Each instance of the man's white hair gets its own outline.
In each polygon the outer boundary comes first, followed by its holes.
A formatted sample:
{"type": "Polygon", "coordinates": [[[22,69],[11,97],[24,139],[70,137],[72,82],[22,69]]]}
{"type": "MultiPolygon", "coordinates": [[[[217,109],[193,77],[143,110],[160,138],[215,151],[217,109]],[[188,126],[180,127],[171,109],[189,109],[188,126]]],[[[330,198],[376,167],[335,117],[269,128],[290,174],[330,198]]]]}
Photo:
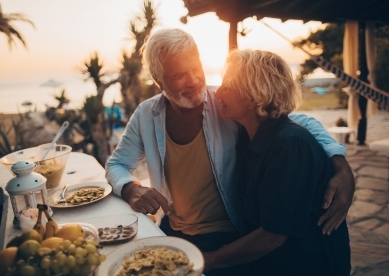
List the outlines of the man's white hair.
{"type": "Polygon", "coordinates": [[[186,52],[187,51],[194,48],[198,52],[197,46],[192,36],[180,29],[175,28],[173,29],[166,28],[157,31],[149,36],[140,50],[144,60],[148,66],[150,73],[151,77],[159,84],[164,84],[163,76],[164,70],[162,64],[165,60],[171,56],[186,52]]]}

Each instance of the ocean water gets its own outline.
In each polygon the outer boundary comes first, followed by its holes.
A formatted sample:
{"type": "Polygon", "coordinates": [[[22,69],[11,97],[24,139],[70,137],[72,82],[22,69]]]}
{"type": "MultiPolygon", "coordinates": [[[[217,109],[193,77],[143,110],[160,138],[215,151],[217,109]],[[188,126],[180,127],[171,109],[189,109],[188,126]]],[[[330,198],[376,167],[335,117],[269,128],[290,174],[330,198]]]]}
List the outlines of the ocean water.
{"type": "MultiPolygon", "coordinates": [[[[17,81],[0,81],[0,113],[12,113],[25,112],[31,109],[33,110],[44,111],[47,106],[56,107],[58,102],[54,97],[55,95],[59,95],[64,88],[66,90],[65,95],[70,99],[69,108],[77,108],[81,107],[84,101],[85,97],[96,94],[96,89],[94,83],[91,81],[84,82],[82,79],[74,77],[62,77],[52,78],[56,81],[61,83],[61,85],[57,87],[42,87],[41,85],[49,80],[51,78],[38,77],[34,79],[17,81]],[[30,106],[21,105],[27,102],[31,102],[30,106]]],[[[119,83],[108,88],[105,93],[103,100],[103,103],[108,106],[112,104],[114,100],[117,102],[121,100],[119,83]]],[[[221,74],[213,72],[211,73],[206,73],[207,84],[212,85],[221,85],[221,74]]]]}

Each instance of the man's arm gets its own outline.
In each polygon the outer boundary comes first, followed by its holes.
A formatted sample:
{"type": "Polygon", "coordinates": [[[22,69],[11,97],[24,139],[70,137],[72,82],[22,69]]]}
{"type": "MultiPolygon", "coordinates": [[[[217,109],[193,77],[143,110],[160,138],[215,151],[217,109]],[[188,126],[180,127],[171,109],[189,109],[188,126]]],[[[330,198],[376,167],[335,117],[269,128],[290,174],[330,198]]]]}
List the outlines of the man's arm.
{"type": "Polygon", "coordinates": [[[326,189],[323,200],[322,207],[327,210],[320,218],[317,225],[321,225],[325,222],[322,230],[323,234],[330,234],[334,229],[336,230],[347,216],[347,212],[351,205],[355,188],[355,183],[354,176],[351,169],[344,156],[336,155],[330,158],[335,172],[334,176],[331,179],[326,189]]]}
{"type": "Polygon", "coordinates": [[[204,273],[211,270],[229,267],[247,263],[254,261],[268,254],[282,245],[287,240],[287,236],[278,234],[274,234],[263,229],[264,228],[259,228],[249,234],[230,244],[216,251],[203,254],[205,261],[205,266],[204,273]]]}
{"type": "Polygon", "coordinates": [[[132,173],[137,167],[141,161],[145,157],[143,140],[142,140],[140,132],[140,125],[139,118],[141,109],[137,108],[126,127],[125,131],[118,145],[106,163],[106,177],[109,183],[113,186],[113,190],[116,195],[120,196],[129,203],[132,208],[136,211],[146,214],[148,213],[155,214],[161,205],[165,213],[169,211],[167,198],[163,197],[156,189],[141,186],[140,182],[132,173]]]}
{"type": "Polygon", "coordinates": [[[135,182],[135,181],[124,185],[122,189],[121,195],[124,200],[127,201],[134,210],[141,213],[146,214],[151,213],[149,214],[155,215],[161,206],[166,215],[170,215],[169,205],[167,199],[164,197],[157,191],[155,189],[141,186],[140,182],[135,182]]]}
{"type": "Polygon", "coordinates": [[[352,171],[345,158],[346,152],[346,147],[338,143],[329,135],[320,122],[303,114],[292,113],[288,117],[311,132],[324,149],[329,157],[330,157],[336,174],[330,180],[324,195],[322,206],[327,210],[319,219],[318,224],[321,225],[324,223],[323,228],[323,234],[330,234],[335,228],[336,230],[346,217],[348,209],[351,205],[355,187],[355,183],[352,171]]]}

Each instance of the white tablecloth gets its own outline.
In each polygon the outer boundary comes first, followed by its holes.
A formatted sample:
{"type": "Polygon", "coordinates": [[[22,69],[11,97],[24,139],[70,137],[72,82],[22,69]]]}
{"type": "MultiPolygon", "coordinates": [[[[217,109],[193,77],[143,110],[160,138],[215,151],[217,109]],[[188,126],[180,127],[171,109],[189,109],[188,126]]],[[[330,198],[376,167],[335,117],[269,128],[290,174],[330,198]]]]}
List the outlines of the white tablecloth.
{"type": "MultiPolygon", "coordinates": [[[[139,239],[152,236],[161,236],[165,235],[148,217],[140,213],[133,211],[129,204],[112,193],[109,196],[97,202],[87,205],[78,207],[62,209],[53,208],[53,219],[59,224],[69,222],[81,222],[87,219],[99,217],[110,216],[114,217],[115,215],[127,213],[138,215],[138,233],[135,239],[139,239]]],[[[84,182],[106,182],[104,169],[92,156],[81,153],[72,152],[69,157],[66,168],[59,187],[63,187],[66,183],[72,185],[84,182]]],[[[21,230],[13,225],[13,212],[9,199],[8,210],[5,211],[6,217],[2,219],[5,223],[0,230],[0,249],[4,247],[8,241],[21,232],[21,230]]],[[[13,176],[4,166],[0,164],[0,185],[4,190],[7,183],[13,176]]],[[[119,245],[115,246],[108,246],[103,249],[103,254],[108,254],[119,245]]]]}

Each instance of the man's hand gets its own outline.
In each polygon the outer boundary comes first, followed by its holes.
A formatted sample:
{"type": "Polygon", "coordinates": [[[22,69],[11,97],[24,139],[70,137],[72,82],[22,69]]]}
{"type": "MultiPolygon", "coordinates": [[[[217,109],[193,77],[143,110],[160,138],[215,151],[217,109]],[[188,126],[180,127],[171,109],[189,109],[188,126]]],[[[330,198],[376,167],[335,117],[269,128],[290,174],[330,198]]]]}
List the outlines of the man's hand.
{"type": "Polygon", "coordinates": [[[150,188],[141,186],[139,182],[130,182],[123,187],[121,193],[122,198],[126,200],[135,211],[145,214],[151,213],[153,216],[157,211],[161,206],[166,215],[170,215],[170,210],[167,199],[163,196],[156,190],[154,188],[150,188]]]}
{"type": "Polygon", "coordinates": [[[322,207],[327,210],[320,218],[318,222],[319,227],[325,222],[322,231],[323,234],[330,234],[333,230],[338,228],[344,220],[351,205],[355,188],[355,181],[351,169],[344,156],[335,155],[330,159],[335,170],[335,175],[330,180],[325,192],[323,200],[322,207]]]}

